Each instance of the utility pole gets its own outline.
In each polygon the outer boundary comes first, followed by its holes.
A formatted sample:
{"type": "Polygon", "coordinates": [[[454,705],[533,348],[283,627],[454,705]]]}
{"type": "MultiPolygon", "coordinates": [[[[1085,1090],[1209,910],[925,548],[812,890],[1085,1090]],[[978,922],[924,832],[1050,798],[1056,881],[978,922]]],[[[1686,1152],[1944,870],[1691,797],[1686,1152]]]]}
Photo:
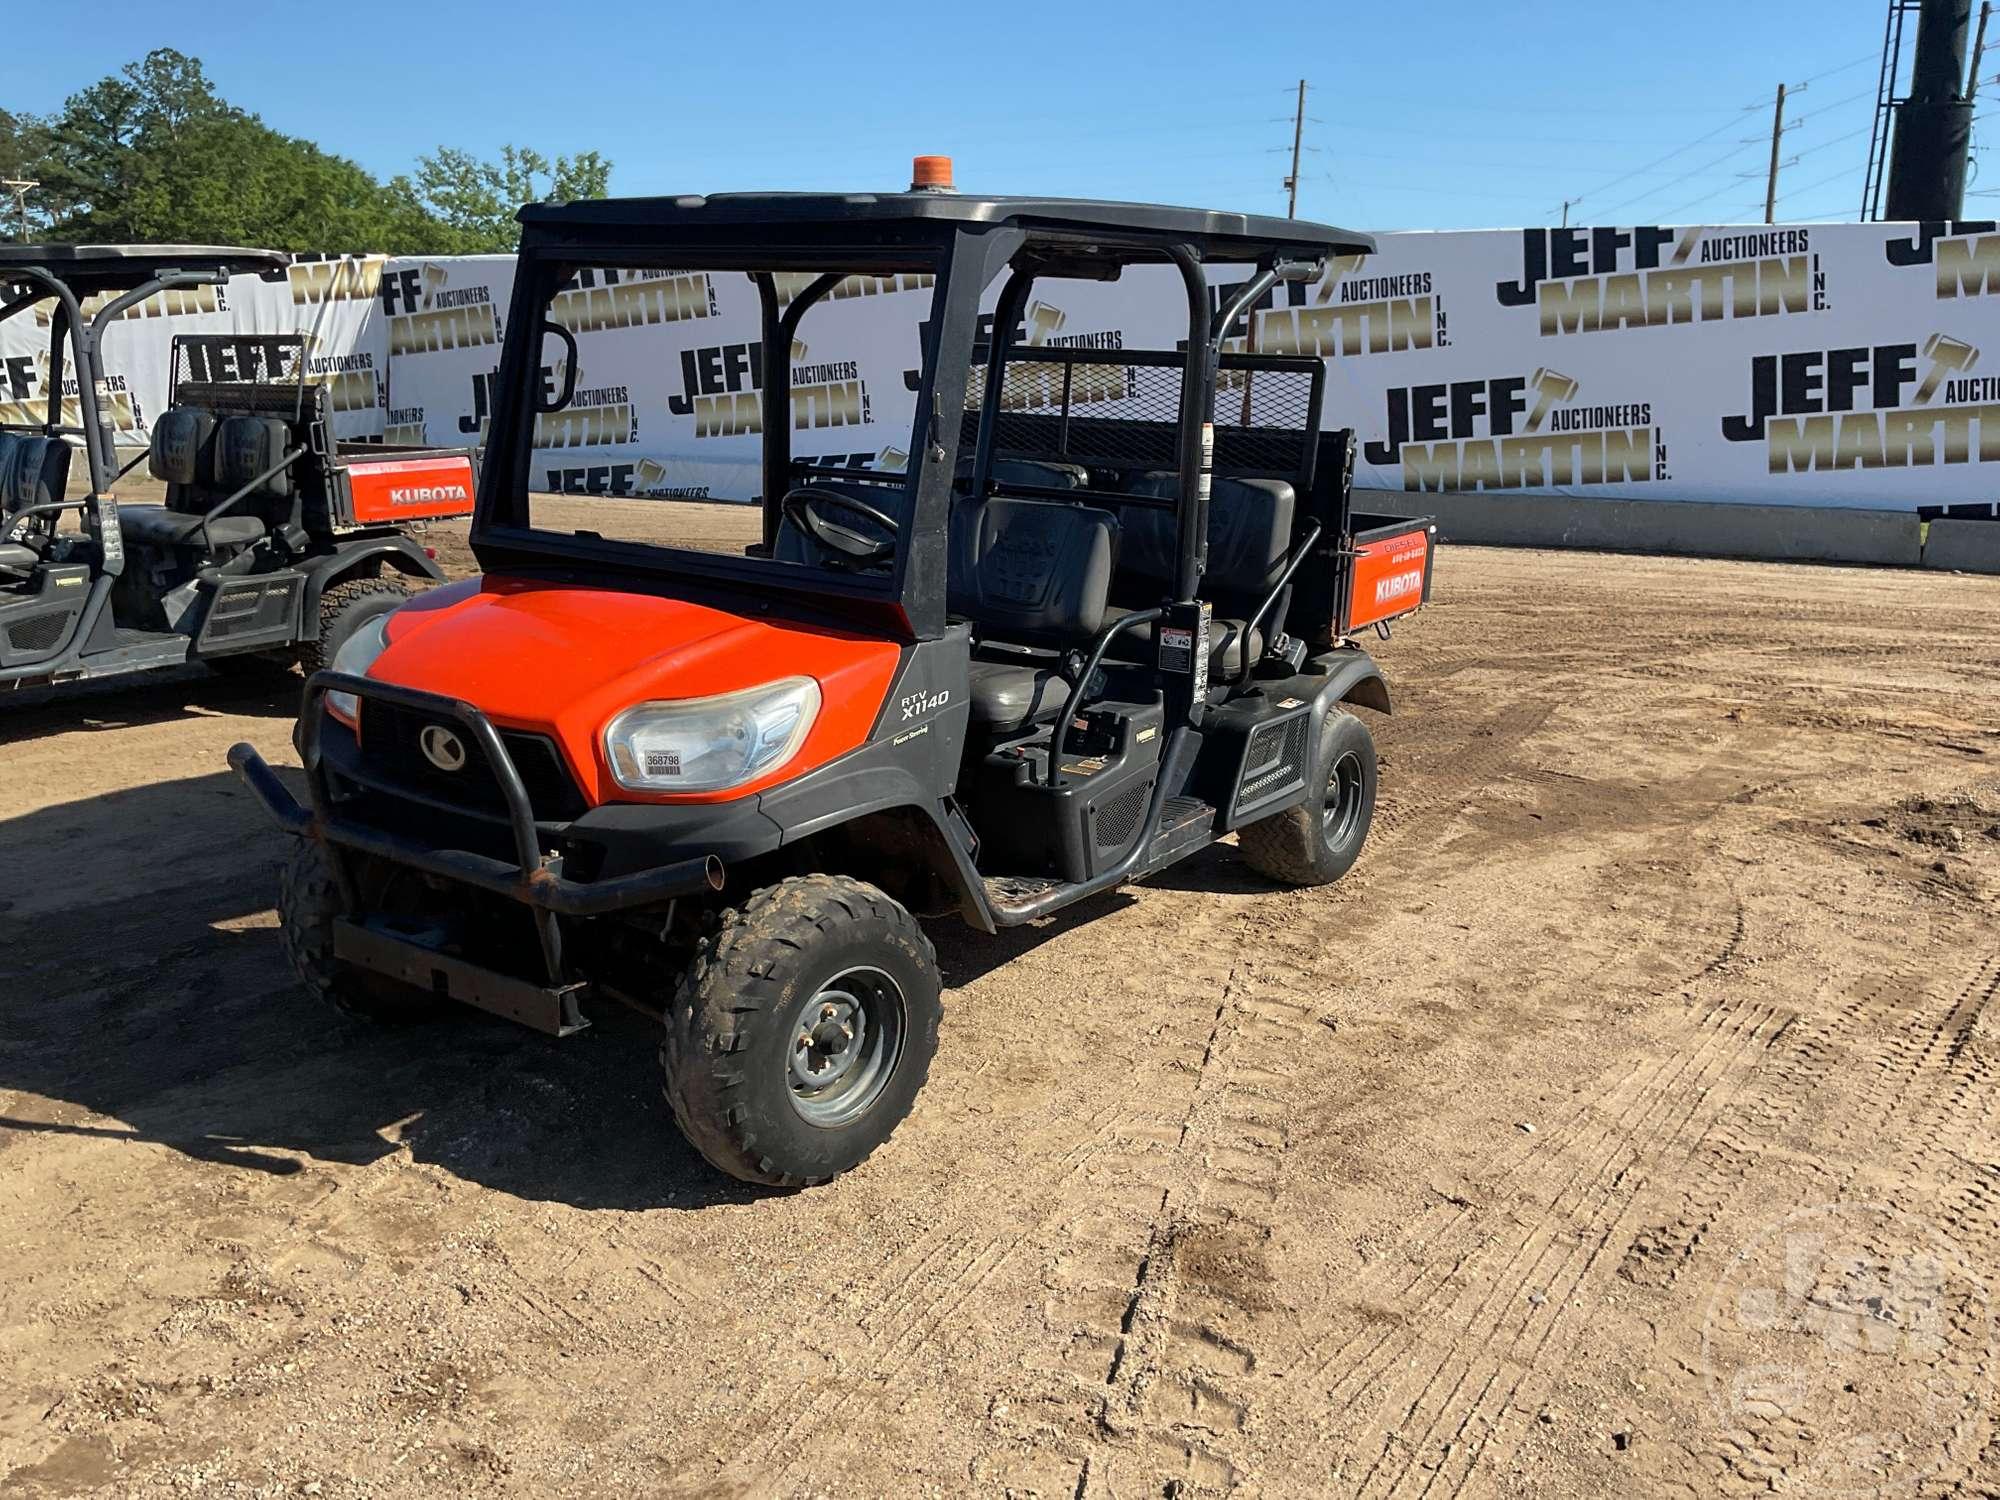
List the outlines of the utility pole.
{"type": "Polygon", "coordinates": [[[1964,94],[1964,98],[1968,104],[1973,100],[1978,88],[1988,23],[1992,10],[1991,0],[1984,0],[1979,16],[1975,36],[1973,54],[1964,94]]]}
{"type": "Polygon", "coordinates": [[[1935,221],[1961,218],[1972,109],[1965,95],[1968,32],[1970,28],[1971,0],[1920,0],[1917,37],[1908,95],[1898,108],[1888,170],[1885,218],[1892,220],[1935,221]]]}
{"type": "Polygon", "coordinates": [[[1567,228],[1568,214],[1570,208],[1581,201],[1581,199],[1564,199],[1561,205],[1561,227],[1567,228]]]}
{"type": "Polygon", "coordinates": [[[1774,222],[1777,180],[1780,166],[1780,151],[1786,90],[1785,85],[1781,82],[1777,85],[1765,203],[1764,222],[1770,224],[1774,222]]]}
{"type": "Polygon", "coordinates": [[[1284,181],[1288,192],[1288,218],[1296,218],[1296,210],[1305,101],[1307,82],[1303,78],[1298,83],[1290,175],[1284,181]]]}
{"type": "Polygon", "coordinates": [[[17,219],[17,238],[23,244],[27,240],[26,195],[41,184],[36,180],[10,179],[0,179],[0,187],[13,193],[16,199],[17,219]]]}

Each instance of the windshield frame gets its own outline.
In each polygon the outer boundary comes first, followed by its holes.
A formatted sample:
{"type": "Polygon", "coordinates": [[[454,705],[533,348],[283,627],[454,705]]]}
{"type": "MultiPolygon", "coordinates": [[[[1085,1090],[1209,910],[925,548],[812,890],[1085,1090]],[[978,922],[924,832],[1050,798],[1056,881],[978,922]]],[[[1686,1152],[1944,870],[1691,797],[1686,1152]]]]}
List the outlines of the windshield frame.
{"type": "MultiPolygon", "coordinates": [[[[580,567],[778,597],[797,608],[858,617],[906,636],[921,634],[924,617],[935,614],[941,625],[943,604],[910,597],[911,587],[942,573],[926,556],[926,482],[938,465],[939,451],[925,430],[925,397],[933,390],[952,291],[950,237],[795,242],[776,236],[764,243],[718,242],[707,235],[648,236],[648,241],[537,246],[524,241],[518,261],[470,541],[486,571],[551,567],[580,567]],[[534,525],[531,506],[532,438],[539,390],[543,317],[553,298],[576,271],[587,268],[695,270],[770,274],[929,275],[935,279],[920,349],[919,383],[907,449],[912,456],[902,478],[911,522],[900,537],[891,567],[874,574],[846,574],[756,556],[718,553],[646,541],[587,537],[534,525]]],[[[790,465],[791,425],[786,422],[762,431],[759,491],[776,465],[790,465]]],[[[770,302],[765,299],[765,368],[770,371],[770,302]]],[[[943,464],[947,484],[956,433],[947,433],[943,464]]]]}

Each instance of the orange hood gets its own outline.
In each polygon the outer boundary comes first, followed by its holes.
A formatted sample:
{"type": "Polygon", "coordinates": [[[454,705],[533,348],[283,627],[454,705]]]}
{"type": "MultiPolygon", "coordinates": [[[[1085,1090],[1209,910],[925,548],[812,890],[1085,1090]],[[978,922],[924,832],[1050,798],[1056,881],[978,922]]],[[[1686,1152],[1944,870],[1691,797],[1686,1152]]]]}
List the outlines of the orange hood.
{"type": "Polygon", "coordinates": [[[874,724],[900,655],[895,644],[851,633],[747,617],[692,602],[604,588],[482,577],[431,591],[393,613],[387,627],[388,646],[368,672],[369,677],[470,702],[502,725],[554,734],[589,801],[711,801],[737,798],[799,775],[862,744],[874,724]],[[814,677],[821,687],[823,707],[794,759],[747,784],[721,793],[657,794],[627,792],[611,780],[602,749],[601,730],[616,713],[643,701],[707,697],[801,674],[814,677]]]}

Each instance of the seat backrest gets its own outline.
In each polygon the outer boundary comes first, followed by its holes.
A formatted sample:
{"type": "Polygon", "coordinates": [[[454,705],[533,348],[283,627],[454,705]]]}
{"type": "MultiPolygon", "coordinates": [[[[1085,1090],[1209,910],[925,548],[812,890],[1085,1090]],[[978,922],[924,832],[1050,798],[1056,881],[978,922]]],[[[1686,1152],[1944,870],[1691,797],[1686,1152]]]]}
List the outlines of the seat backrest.
{"type": "MultiPolygon", "coordinates": [[[[251,482],[281,461],[292,445],[290,424],[276,417],[239,415],[224,418],[217,426],[214,447],[214,461],[218,488],[228,494],[251,482]]],[[[285,467],[263,478],[248,500],[290,501],[296,491],[291,467],[285,467]]]]}
{"type": "MultiPolygon", "coordinates": [[[[1291,484],[1277,479],[1217,477],[1212,480],[1209,508],[1208,561],[1201,593],[1223,607],[1260,603],[1282,572],[1290,545],[1297,497],[1291,484]]],[[[1178,560],[1176,512],[1164,508],[1132,506],[1123,515],[1124,536],[1116,586],[1120,599],[1143,600],[1173,581],[1178,560]]],[[[1141,476],[1129,489],[1135,495],[1172,499],[1179,495],[1178,474],[1151,473],[1141,476]]]]}
{"type": "Polygon", "coordinates": [[[12,435],[8,444],[9,452],[0,459],[0,505],[10,517],[34,506],[59,503],[65,496],[70,460],[70,446],[59,437],[12,435]]]}
{"type": "MultiPolygon", "coordinates": [[[[1079,465],[1037,460],[995,458],[992,464],[990,477],[994,484],[1073,490],[1085,487],[1089,481],[1088,470],[1079,465]]],[[[968,455],[959,461],[957,478],[963,483],[971,478],[974,460],[968,455]]]]}
{"type": "MultiPolygon", "coordinates": [[[[204,407],[178,406],[165,411],[153,424],[149,464],[153,476],[170,484],[168,507],[183,514],[204,514],[279,461],[293,444],[291,424],[275,416],[219,414],[204,407]]],[[[271,525],[281,525],[293,519],[297,490],[291,467],[266,478],[228,513],[262,520],[271,525]]]]}
{"type": "Polygon", "coordinates": [[[214,414],[199,407],[180,406],[169,408],[154,421],[150,446],[149,467],[152,477],[183,490],[205,490],[215,485],[214,444],[217,423],[214,414]]]}
{"type": "Polygon", "coordinates": [[[1081,644],[1102,629],[1119,541],[1119,521],[1109,511],[1052,501],[1002,496],[964,499],[953,508],[948,541],[948,607],[952,614],[969,619],[993,637],[1015,641],[1081,644]]]}

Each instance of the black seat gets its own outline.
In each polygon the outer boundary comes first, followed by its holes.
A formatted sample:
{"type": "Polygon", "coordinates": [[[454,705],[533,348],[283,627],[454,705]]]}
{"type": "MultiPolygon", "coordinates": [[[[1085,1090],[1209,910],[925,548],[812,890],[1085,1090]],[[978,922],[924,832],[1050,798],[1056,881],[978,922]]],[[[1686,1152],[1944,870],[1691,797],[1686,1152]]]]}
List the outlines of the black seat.
{"type": "Polygon", "coordinates": [[[54,513],[28,514],[33,507],[59,503],[66,496],[71,448],[61,438],[30,434],[0,433],[0,567],[15,573],[31,570],[43,557],[57,529],[54,513]]]}
{"type": "Polygon", "coordinates": [[[975,655],[970,682],[970,720],[992,735],[1009,732],[1055,717],[1069,691],[1052,656],[1028,655],[1001,647],[1073,648],[1087,645],[1106,620],[1107,598],[1119,540],[1118,520],[1108,511],[1060,502],[1005,496],[962,499],[954,509],[949,536],[947,601],[950,614],[974,623],[975,655]]]}
{"type": "Polygon", "coordinates": [[[169,486],[166,506],[130,506],[121,508],[121,531],[126,540],[159,547],[202,546],[218,549],[252,544],[273,530],[296,522],[299,496],[290,467],[266,474],[293,445],[290,424],[276,417],[220,414],[198,407],[180,406],[168,409],[154,422],[149,459],[150,472],[169,486]],[[260,474],[266,477],[232,508],[203,527],[203,516],[260,474]]]}
{"type": "MultiPolygon", "coordinates": [[[[202,545],[202,513],[190,514],[155,505],[122,505],[119,510],[121,535],[124,540],[164,547],[202,545]]],[[[256,516],[227,513],[208,522],[208,542],[213,547],[236,546],[255,542],[269,530],[265,521],[256,516]]]]}
{"type": "Polygon", "coordinates": [[[994,737],[1022,730],[1057,716],[1071,687],[1062,677],[1052,659],[1042,663],[1004,660],[990,655],[974,657],[969,669],[970,726],[994,737]]]}
{"type": "MultiPolygon", "coordinates": [[[[1209,556],[1200,591],[1214,606],[1210,648],[1212,672],[1231,678],[1241,672],[1246,658],[1253,664],[1263,656],[1267,635],[1283,621],[1277,609],[1252,632],[1246,626],[1283,571],[1291,543],[1296,500],[1294,487],[1281,480],[1219,477],[1212,481],[1209,512],[1209,556]]],[[[1176,512],[1165,508],[1132,506],[1123,515],[1124,538],[1111,594],[1119,601],[1112,615],[1157,604],[1171,589],[1177,565],[1176,512]]],[[[1141,476],[1129,489],[1133,495],[1172,499],[1179,495],[1178,474],[1152,473],[1141,476]]],[[[1112,654],[1130,657],[1153,648],[1128,635],[1113,646],[1112,654]]]]}
{"type": "MultiPolygon", "coordinates": [[[[1089,481],[1089,471],[1080,465],[1047,461],[1000,458],[993,460],[990,477],[993,484],[1001,486],[1029,486],[1067,490],[1085,488],[1089,481]]],[[[956,476],[962,485],[971,478],[974,462],[970,455],[959,460],[956,476]]]]}

